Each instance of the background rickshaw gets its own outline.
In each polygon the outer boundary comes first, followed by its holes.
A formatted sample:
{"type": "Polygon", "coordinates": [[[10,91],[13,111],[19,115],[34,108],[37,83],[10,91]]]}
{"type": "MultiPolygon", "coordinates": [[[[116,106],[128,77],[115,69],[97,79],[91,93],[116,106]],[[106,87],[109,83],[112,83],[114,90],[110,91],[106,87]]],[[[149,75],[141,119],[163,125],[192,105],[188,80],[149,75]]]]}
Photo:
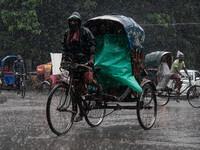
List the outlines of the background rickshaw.
{"type": "Polygon", "coordinates": [[[158,83],[157,82],[157,73],[160,65],[163,60],[164,63],[164,60],[167,64],[170,70],[173,63],[173,57],[171,52],[161,51],[155,51],[157,52],[152,52],[146,55],[145,58],[144,62],[145,68],[148,73],[148,77],[154,84],[155,87],[158,83]]]}
{"type": "Polygon", "coordinates": [[[48,98],[46,110],[48,123],[51,129],[55,134],[60,135],[66,133],[71,127],[74,121],[74,118],[77,113],[77,104],[84,115],[86,121],[90,126],[94,127],[99,125],[107,115],[116,110],[127,109],[136,109],[139,123],[145,129],[150,129],[155,122],[157,113],[157,107],[155,94],[150,80],[142,80],[143,69],[142,64],[144,57],[145,38],[143,29],[131,18],[121,15],[104,15],[106,16],[101,16],[90,19],[84,25],[89,28],[95,37],[97,45],[95,56],[95,66],[92,70],[97,81],[103,85],[103,93],[99,94],[95,87],[91,85],[84,85],[87,93],[84,95],[80,95],[74,88],[74,82],[78,82],[77,78],[74,79],[73,73],[76,72],[78,67],[88,67],[83,64],[79,64],[73,63],[73,56],[67,56],[68,61],[62,62],[61,69],[69,71],[69,80],[64,80],[63,84],[55,86],[51,91],[48,98]],[[54,115],[54,113],[65,113],[65,118],[62,118],[62,115],[54,115]],[[126,99],[132,104],[126,102],[124,106],[120,103],[126,99]],[[111,109],[108,113],[107,109],[111,109]],[[62,90],[65,95],[62,95],[62,90]]]}
{"type": "Polygon", "coordinates": [[[169,86],[170,77],[170,70],[173,63],[173,57],[171,52],[161,51],[155,51],[157,52],[152,52],[146,55],[145,58],[145,69],[147,70],[148,74],[148,79],[149,79],[155,84],[153,84],[157,99],[157,103],[159,106],[163,106],[167,104],[169,100],[169,92],[170,94],[172,90],[171,90],[174,85],[170,84],[169,86]],[[164,63],[166,64],[166,68],[162,68],[160,64],[164,63]],[[166,88],[170,88],[171,89],[166,89],[166,88]]]}
{"type": "Polygon", "coordinates": [[[17,58],[17,56],[13,55],[10,55],[6,56],[6,57],[2,59],[1,64],[1,69],[0,86],[0,90],[15,90],[18,94],[19,97],[23,98],[25,97],[26,89],[25,83],[24,80],[25,79],[23,74],[16,74],[19,76],[20,80],[20,89],[16,89],[15,80],[15,76],[13,72],[13,63],[17,58]]]}
{"type": "Polygon", "coordinates": [[[183,87],[183,85],[179,94],[174,91],[175,84],[175,80],[171,79],[170,78],[170,70],[172,66],[173,62],[173,57],[171,52],[159,51],[155,51],[157,52],[152,52],[146,55],[145,58],[145,67],[148,72],[148,77],[154,84],[154,88],[156,95],[157,99],[157,103],[159,106],[163,106],[167,104],[172,96],[173,97],[174,97],[178,103],[181,96],[185,96],[192,107],[199,108],[200,106],[200,86],[198,85],[192,85],[191,80],[191,78],[188,78],[189,82],[187,82],[188,84],[183,87]],[[167,64],[165,68],[161,67],[161,64],[165,64],[163,63],[167,64]]]}
{"type": "Polygon", "coordinates": [[[50,61],[49,63],[38,65],[36,68],[36,74],[32,75],[31,75],[30,79],[31,81],[31,85],[32,91],[33,93],[37,93],[41,92],[41,93],[46,95],[49,94],[50,91],[52,87],[56,85],[59,81],[60,79],[60,75],[52,75],[52,64],[50,61]]]}

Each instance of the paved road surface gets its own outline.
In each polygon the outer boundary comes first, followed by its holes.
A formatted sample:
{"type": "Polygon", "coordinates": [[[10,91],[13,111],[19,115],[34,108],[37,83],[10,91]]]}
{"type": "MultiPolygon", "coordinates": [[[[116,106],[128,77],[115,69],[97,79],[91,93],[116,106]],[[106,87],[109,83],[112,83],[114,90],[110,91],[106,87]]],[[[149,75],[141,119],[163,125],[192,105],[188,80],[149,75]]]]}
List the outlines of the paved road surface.
{"type": "Polygon", "coordinates": [[[126,110],[116,111],[109,116],[105,118],[104,122],[97,128],[92,128],[84,121],[74,124],[70,131],[66,135],[59,137],[55,136],[50,130],[47,124],[45,110],[47,97],[40,95],[33,95],[29,92],[25,99],[20,99],[16,97],[16,93],[12,92],[5,92],[1,93],[0,102],[0,149],[5,150],[11,150],[9,149],[18,150],[60,150],[127,150],[138,149],[158,150],[162,149],[185,150],[200,150],[200,109],[192,108],[185,100],[178,103],[174,101],[170,101],[167,106],[158,108],[158,114],[156,122],[154,126],[151,130],[143,130],[140,126],[137,120],[136,111],[134,110],[126,110]]]}

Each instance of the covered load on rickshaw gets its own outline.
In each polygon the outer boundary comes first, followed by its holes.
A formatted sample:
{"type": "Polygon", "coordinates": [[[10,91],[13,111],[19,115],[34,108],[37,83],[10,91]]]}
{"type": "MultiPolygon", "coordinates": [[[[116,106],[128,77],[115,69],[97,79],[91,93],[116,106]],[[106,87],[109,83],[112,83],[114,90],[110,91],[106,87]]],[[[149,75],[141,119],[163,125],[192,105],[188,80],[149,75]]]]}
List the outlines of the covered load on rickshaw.
{"type": "Polygon", "coordinates": [[[142,67],[141,67],[144,55],[145,37],[143,29],[131,18],[121,15],[105,15],[90,19],[86,22],[85,26],[89,28],[94,35],[96,40],[97,45],[95,57],[95,66],[101,67],[103,69],[99,72],[100,82],[104,88],[115,87],[121,85],[126,85],[130,87],[134,90],[140,93],[143,91],[136,80],[137,78],[138,80],[142,71],[142,67]]]}

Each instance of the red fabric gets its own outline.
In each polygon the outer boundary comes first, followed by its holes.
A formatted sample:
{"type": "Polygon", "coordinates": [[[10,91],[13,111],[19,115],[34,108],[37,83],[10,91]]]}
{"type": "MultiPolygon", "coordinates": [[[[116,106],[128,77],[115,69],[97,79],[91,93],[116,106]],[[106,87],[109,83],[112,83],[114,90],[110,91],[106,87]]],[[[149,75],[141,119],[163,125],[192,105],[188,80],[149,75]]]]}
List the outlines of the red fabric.
{"type": "Polygon", "coordinates": [[[179,90],[181,89],[182,83],[183,83],[178,75],[174,74],[172,74],[171,77],[171,79],[175,79],[176,82],[175,87],[176,88],[179,90]]]}
{"type": "Polygon", "coordinates": [[[57,82],[58,81],[59,81],[61,77],[59,76],[61,75],[50,75],[50,79],[52,80],[52,84],[56,84],[57,82]]]}
{"type": "Polygon", "coordinates": [[[70,33],[70,29],[68,32],[67,40],[67,44],[69,44],[69,43],[74,41],[78,42],[79,40],[79,30],[76,31],[73,36],[72,39],[69,39],[70,33]]]}
{"type": "Polygon", "coordinates": [[[84,75],[84,82],[88,84],[92,84],[96,83],[94,79],[94,76],[92,72],[85,72],[84,75]]]}

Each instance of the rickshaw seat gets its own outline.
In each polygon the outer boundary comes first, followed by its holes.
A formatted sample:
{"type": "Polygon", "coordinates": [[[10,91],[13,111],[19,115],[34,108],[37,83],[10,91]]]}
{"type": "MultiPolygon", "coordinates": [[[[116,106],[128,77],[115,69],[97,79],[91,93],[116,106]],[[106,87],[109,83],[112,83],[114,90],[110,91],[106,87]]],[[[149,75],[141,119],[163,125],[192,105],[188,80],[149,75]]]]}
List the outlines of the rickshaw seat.
{"type": "Polygon", "coordinates": [[[3,75],[5,83],[9,85],[16,83],[15,82],[15,78],[13,74],[5,74],[3,75]]]}

